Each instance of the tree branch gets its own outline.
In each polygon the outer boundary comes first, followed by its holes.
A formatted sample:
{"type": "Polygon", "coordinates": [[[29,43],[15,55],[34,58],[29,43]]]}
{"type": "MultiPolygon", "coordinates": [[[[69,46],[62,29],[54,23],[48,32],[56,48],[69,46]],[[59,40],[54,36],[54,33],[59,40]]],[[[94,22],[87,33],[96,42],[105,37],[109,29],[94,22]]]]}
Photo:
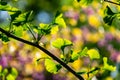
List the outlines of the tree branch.
{"type": "Polygon", "coordinates": [[[106,0],[103,1],[114,4],[120,6],[120,4],[112,1],[106,0]]]}
{"type": "Polygon", "coordinates": [[[80,80],[84,80],[82,76],[79,75],[72,69],[66,64],[54,55],[50,52],[44,48],[40,46],[37,44],[31,42],[18,37],[8,32],[1,28],[0,27],[0,32],[4,33],[5,35],[19,41],[24,43],[35,47],[38,48],[48,55],[52,58],[59,63],[65,68],[78,78],[80,80]]]}

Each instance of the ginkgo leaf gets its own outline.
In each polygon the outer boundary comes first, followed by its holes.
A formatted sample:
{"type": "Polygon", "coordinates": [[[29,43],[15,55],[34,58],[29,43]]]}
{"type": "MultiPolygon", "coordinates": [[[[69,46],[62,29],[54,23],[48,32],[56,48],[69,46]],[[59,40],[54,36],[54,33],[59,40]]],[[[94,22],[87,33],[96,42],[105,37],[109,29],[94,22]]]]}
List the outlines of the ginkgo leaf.
{"type": "Polygon", "coordinates": [[[8,74],[6,78],[8,80],[15,80],[15,78],[12,74],[8,74]]]}
{"type": "Polygon", "coordinates": [[[47,71],[52,73],[56,74],[61,67],[62,66],[58,65],[50,59],[45,59],[45,66],[47,71]]]}
{"type": "Polygon", "coordinates": [[[104,57],[103,60],[104,65],[103,69],[105,70],[114,71],[116,70],[116,67],[108,64],[107,61],[108,60],[107,57],[104,57]]]}
{"type": "Polygon", "coordinates": [[[80,57],[87,56],[88,54],[87,55],[88,48],[86,46],[82,51],[78,52],[78,53],[80,57]]]}
{"type": "Polygon", "coordinates": [[[52,42],[52,46],[56,48],[62,49],[64,47],[72,45],[72,42],[66,39],[59,38],[57,39],[56,40],[52,42]]]}
{"type": "Polygon", "coordinates": [[[51,34],[54,34],[58,32],[58,29],[59,31],[57,24],[55,27],[54,25],[51,29],[51,34]]]}
{"type": "Polygon", "coordinates": [[[2,71],[2,66],[0,64],[0,74],[2,71]]]}
{"type": "Polygon", "coordinates": [[[57,14],[57,17],[55,19],[55,23],[62,27],[66,27],[66,24],[63,18],[62,19],[63,14],[59,14],[59,17],[57,14]]]}
{"type": "Polygon", "coordinates": [[[78,59],[79,55],[77,52],[73,51],[72,52],[71,59],[74,61],[78,59]]]}
{"type": "Polygon", "coordinates": [[[99,59],[100,57],[100,56],[99,52],[95,49],[91,49],[87,51],[87,53],[92,61],[94,59],[99,59]]]}
{"type": "Polygon", "coordinates": [[[16,69],[14,68],[11,69],[11,74],[16,78],[18,75],[18,73],[16,69]]]}

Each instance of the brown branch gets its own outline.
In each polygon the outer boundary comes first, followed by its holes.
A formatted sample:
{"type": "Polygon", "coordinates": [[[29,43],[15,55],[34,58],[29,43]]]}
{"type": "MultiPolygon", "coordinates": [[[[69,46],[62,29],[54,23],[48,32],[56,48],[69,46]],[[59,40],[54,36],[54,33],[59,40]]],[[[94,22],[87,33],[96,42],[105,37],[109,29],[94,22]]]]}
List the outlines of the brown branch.
{"type": "Polygon", "coordinates": [[[8,32],[1,28],[0,27],[0,32],[4,33],[5,35],[16,40],[24,43],[35,47],[38,48],[48,55],[52,58],[59,63],[65,68],[78,78],[80,80],[84,80],[82,76],[79,75],[65,63],[58,58],[50,52],[44,48],[40,46],[37,44],[31,42],[18,37],[8,32]]]}

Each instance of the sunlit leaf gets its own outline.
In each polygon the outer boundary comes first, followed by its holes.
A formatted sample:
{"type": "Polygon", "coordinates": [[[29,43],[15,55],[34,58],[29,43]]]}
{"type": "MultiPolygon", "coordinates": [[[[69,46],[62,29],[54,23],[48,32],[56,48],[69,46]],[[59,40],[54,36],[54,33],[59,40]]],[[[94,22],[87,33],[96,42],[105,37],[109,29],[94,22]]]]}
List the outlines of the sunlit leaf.
{"type": "Polygon", "coordinates": [[[107,57],[104,57],[103,60],[104,65],[103,69],[105,70],[114,71],[116,70],[116,67],[112,65],[109,65],[107,62],[108,58],[107,60],[107,57]]]}
{"type": "Polygon", "coordinates": [[[2,71],[2,66],[0,64],[0,74],[2,71]]]}
{"type": "Polygon", "coordinates": [[[62,27],[66,27],[66,24],[63,18],[62,19],[63,14],[59,14],[59,17],[57,14],[57,17],[55,19],[55,23],[62,27]]]}
{"type": "Polygon", "coordinates": [[[23,28],[22,26],[18,27],[15,27],[14,34],[17,36],[21,37],[22,36],[23,28]]]}
{"type": "Polygon", "coordinates": [[[91,49],[87,51],[87,53],[92,61],[94,59],[99,59],[100,57],[100,56],[99,52],[95,49],[91,49]]]}
{"type": "Polygon", "coordinates": [[[18,73],[16,69],[14,68],[11,69],[11,74],[16,78],[18,75],[18,73]]]}
{"type": "Polygon", "coordinates": [[[58,32],[58,30],[59,30],[57,25],[53,27],[52,26],[51,33],[52,34],[54,34],[58,32]]]}
{"type": "Polygon", "coordinates": [[[57,39],[56,40],[52,42],[52,46],[55,46],[53,47],[61,49],[67,46],[71,46],[72,44],[72,42],[66,39],[59,38],[57,39]]]}
{"type": "Polygon", "coordinates": [[[12,74],[8,74],[6,78],[8,80],[15,80],[15,78],[12,74]]]}
{"type": "Polygon", "coordinates": [[[47,71],[52,73],[56,74],[61,67],[62,66],[58,65],[50,59],[45,59],[45,66],[47,71]]]}
{"type": "Polygon", "coordinates": [[[5,68],[2,73],[4,74],[2,75],[6,75],[8,72],[9,71],[5,68]]]}
{"type": "Polygon", "coordinates": [[[79,54],[74,51],[72,51],[71,59],[74,61],[78,59],[79,55],[79,54]]]}
{"type": "Polygon", "coordinates": [[[78,53],[80,57],[87,56],[88,54],[87,55],[88,48],[86,46],[82,51],[78,53]]]}
{"type": "Polygon", "coordinates": [[[40,26],[38,32],[40,34],[45,34],[45,35],[50,33],[51,31],[51,26],[48,24],[40,23],[39,26],[40,26]]]}

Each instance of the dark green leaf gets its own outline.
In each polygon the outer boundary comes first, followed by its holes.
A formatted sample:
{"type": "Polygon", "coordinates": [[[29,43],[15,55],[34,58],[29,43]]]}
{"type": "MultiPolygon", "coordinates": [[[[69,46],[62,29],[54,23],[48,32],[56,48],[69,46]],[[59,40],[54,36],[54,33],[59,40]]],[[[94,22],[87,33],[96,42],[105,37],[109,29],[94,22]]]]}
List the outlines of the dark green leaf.
{"type": "Polygon", "coordinates": [[[93,0],[77,0],[79,1],[83,4],[89,4],[93,2],[93,0]]]}
{"type": "Polygon", "coordinates": [[[4,6],[7,5],[7,2],[3,1],[1,1],[0,4],[4,6]]]}
{"type": "Polygon", "coordinates": [[[77,0],[77,2],[80,2],[82,0],[77,0]]]}
{"type": "Polygon", "coordinates": [[[109,6],[107,6],[105,12],[106,10],[106,14],[109,15],[114,15],[115,13],[111,10],[109,6]]]}

